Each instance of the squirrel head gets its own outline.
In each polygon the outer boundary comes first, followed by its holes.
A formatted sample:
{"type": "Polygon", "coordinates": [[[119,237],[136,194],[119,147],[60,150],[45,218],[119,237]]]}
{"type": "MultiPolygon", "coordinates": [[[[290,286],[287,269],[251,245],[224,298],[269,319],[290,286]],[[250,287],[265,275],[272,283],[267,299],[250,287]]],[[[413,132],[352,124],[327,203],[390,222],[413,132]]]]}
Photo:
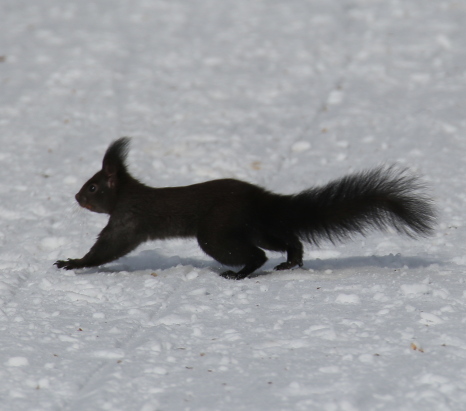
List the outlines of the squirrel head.
{"type": "Polygon", "coordinates": [[[75,197],[80,206],[94,212],[101,213],[111,214],[117,201],[119,189],[122,183],[129,175],[125,162],[127,156],[130,138],[120,138],[112,143],[107,150],[103,159],[102,169],[86,182],[75,197]]]}

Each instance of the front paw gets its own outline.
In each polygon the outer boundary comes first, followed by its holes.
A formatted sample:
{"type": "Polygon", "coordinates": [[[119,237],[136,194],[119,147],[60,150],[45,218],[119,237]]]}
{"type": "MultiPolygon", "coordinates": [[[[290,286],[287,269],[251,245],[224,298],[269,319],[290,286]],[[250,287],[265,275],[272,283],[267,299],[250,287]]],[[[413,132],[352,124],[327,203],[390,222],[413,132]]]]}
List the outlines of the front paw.
{"type": "Polygon", "coordinates": [[[73,269],[80,268],[79,260],[77,259],[70,259],[66,260],[59,260],[54,263],[57,267],[58,268],[63,268],[67,270],[71,270],[73,269]]]}

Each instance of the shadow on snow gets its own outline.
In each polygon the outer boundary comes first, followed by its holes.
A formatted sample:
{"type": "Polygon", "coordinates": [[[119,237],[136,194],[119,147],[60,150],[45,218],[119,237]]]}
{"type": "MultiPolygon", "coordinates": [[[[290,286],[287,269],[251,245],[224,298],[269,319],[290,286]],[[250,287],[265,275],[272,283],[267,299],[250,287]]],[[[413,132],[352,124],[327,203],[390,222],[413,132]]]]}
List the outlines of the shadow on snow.
{"type": "MultiPolygon", "coordinates": [[[[209,269],[214,272],[219,273],[225,270],[226,267],[211,259],[186,258],[177,256],[166,257],[153,250],[141,251],[138,255],[124,257],[109,265],[83,270],[80,274],[90,274],[100,272],[118,272],[122,271],[133,272],[148,270],[164,270],[174,268],[178,266],[191,266],[198,269],[209,269]]],[[[352,269],[368,267],[373,267],[399,269],[404,268],[412,269],[426,267],[435,264],[444,265],[441,261],[426,257],[415,257],[389,254],[384,256],[361,256],[338,258],[305,260],[302,269],[315,271],[352,269]]],[[[281,258],[270,258],[263,267],[251,276],[252,277],[268,274],[274,267],[284,260],[281,258]]]]}

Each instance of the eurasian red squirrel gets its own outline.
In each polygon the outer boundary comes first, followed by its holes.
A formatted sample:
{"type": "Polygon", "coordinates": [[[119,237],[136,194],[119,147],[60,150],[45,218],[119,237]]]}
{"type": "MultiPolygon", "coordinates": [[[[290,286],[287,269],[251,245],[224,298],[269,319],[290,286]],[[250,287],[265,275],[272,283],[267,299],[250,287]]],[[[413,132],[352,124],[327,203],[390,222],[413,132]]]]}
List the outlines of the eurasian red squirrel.
{"type": "Polygon", "coordinates": [[[104,156],[102,169],[87,181],[76,196],[77,203],[93,212],[110,214],[109,221],[88,253],[80,259],[60,260],[54,263],[58,268],[75,269],[102,265],[125,255],[145,241],[178,237],[195,237],[203,251],[224,265],[242,267],[238,272],[228,271],[221,274],[224,278],[245,279],[268,260],[263,250],[287,252],[287,260],[274,268],[284,270],[303,265],[303,248],[301,239],[316,245],[323,239],[332,241],[343,240],[355,233],[366,234],[369,228],[384,229],[390,227],[411,237],[430,235],[435,221],[435,213],[432,202],[423,192],[422,184],[405,170],[394,167],[382,167],[344,177],[317,188],[311,188],[294,195],[275,194],[252,184],[232,179],[215,180],[183,187],[163,188],[150,188],[131,176],[126,166],[129,138],[120,138],[110,145],[104,156]]]}

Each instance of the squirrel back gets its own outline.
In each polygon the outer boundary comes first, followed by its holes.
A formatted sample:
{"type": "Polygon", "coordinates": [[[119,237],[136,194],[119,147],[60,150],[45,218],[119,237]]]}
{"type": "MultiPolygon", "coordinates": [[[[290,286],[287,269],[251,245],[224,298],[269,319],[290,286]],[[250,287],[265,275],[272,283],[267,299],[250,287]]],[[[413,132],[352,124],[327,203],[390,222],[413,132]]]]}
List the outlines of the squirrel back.
{"type": "Polygon", "coordinates": [[[423,192],[423,185],[406,170],[393,167],[383,167],[347,176],[321,187],[311,188],[295,195],[282,195],[273,193],[252,184],[232,179],[215,180],[183,187],[157,188],[148,187],[130,175],[126,165],[129,139],[121,138],[111,144],[105,154],[101,170],[85,183],[76,196],[78,203],[89,210],[110,215],[109,222],[99,235],[96,243],[83,258],[56,261],[57,267],[68,269],[96,266],[115,260],[131,251],[146,240],[179,237],[196,237],[201,248],[209,255],[224,265],[243,266],[238,272],[228,271],[221,275],[227,278],[243,279],[264,264],[267,259],[263,250],[287,252],[287,261],[275,267],[280,270],[302,265],[303,251],[302,240],[318,245],[322,240],[339,241],[358,233],[364,235],[371,229],[385,230],[390,227],[403,234],[413,237],[431,235],[436,218],[432,202],[423,192]]]}

